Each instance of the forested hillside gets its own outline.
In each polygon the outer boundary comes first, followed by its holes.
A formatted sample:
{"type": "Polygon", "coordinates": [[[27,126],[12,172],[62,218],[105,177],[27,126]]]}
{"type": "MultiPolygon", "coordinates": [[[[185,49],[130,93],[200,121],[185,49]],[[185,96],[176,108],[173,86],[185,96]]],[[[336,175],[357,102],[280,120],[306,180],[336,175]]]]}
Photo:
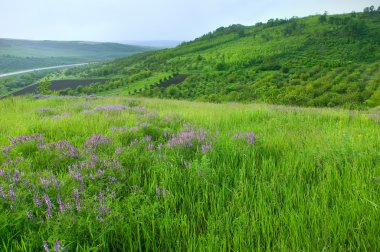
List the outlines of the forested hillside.
{"type": "Polygon", "coordinates": [[[380,105],[380,10],[366,8],[365,12],[336,15],[318,15],[301,18],[294,17],[288,20],[272,19],[265,23],[258,23],[253,26],[232,25],[228,27],[222,27],[193,41],[184,43],[176,48],[136,55],[96,67],[88,67],[71,70],[70,74],[77,74],[88,77],[105,77],[115,79],[108,84],[88,86],[70,93],[93,93],[119,95],[136,95],[210,101],[214,102],[227,101],[254,101],[309,106],[341,106],[356,108],[380,105]],[[159,85],[176,73],[188,76],[182,83],[170,85],[159,85]]]}

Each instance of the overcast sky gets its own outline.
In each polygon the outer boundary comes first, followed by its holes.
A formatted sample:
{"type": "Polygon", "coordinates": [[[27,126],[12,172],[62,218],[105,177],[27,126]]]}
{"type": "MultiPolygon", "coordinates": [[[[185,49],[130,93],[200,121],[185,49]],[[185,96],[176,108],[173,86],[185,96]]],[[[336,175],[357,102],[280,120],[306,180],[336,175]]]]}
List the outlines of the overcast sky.
{"type": "Polygon", "coordinates": [[[289,18],[293,16],[301,17],[326,11],[330,13],[341,13],[354,11],[362,11],[364,7],[372,5],[380,6],[380,0],[245,0],[0,0],[0,38],[13,38],[63,40],[112,41],[139,40],[191,40],[219,27],[237,23],[251,25],[257,22],[264,22],[271,18],[289,18]]]}

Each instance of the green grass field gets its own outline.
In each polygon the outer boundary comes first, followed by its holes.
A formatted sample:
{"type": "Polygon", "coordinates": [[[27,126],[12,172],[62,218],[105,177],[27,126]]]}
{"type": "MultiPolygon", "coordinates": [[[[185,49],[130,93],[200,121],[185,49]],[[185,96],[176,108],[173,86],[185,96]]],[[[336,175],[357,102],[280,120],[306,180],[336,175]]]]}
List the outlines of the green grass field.
{"type": "Polygon", "coordinates": [[[378,109],[364,112],[330,109],[319,109],[253,104],[214,104],[167,100],[116,98],[68,98],[35,100],[30,97],[7,98],[0,101],[0,165],[0,246],[2,251],[41,251],[45,244],[50,250],[87,251],[364,251],[378,251],[380,247],[380,131],[378,109]]]}

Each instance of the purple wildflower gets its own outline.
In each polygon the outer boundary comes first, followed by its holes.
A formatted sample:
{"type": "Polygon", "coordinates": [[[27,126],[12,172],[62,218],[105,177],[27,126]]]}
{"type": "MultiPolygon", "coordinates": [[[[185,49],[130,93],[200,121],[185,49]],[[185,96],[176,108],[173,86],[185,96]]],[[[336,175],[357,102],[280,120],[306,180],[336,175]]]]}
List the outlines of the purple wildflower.
{"type": "Polygon", "coordinates": [[[159,197],[164,197],[162,198],[169,196],[170,194],[171,193],[167,190],[163,188],[161,188],[157,186],[156,187],[156,196],[159,197]]]}
{"type": "Polygon", "coordinates": [[[107,212],[107,207],[106,202],[104,198],[104,195],[101,189],[100,188],[99,197],[99,218],[100,222],[103,222],[104,221],[103,217],[107,212]]]}
{"type": "Polygon", "coordinates": [[[93,111],[120,111],[125,110],[130,108],[129,106],[121,105],[117,104],[112,105],[98,106],[94,108],[93,111]]]}
{"type": "Polygon", "coordinates": [[[77,211],[80,212],[80,207],[79,196],[79,192],[77,188],[75,186],[74,188],[73,197],[75,201],[77,211]]]}
{"type": "Polygon", "coordinates": [[[50,252],[48,245],[46,241],[43,241],[43,245],[45,252],[50,252]]]}
{"type": "Polygon", "coordinates": [[[202,149],[202,153],[206,153],[212,149],[212,143],[210,142],[211,143],[203,144],[201,148],[202,149]]]}
{"type": "Polygon", "coordinates": [[[65,207],[59,194],[57,196],[57,202],[59,206],[60,212],[63,213],[65,212],[65,207]]]}
{"type": "Polygon", "coordinates": [[[19,182],[20,180],[20,174],[18,170],[15,170],[14,176],[14,180],[15,182],[19,182]]]}
{"type": "Polygon", "coordinates": [[[187,129],[181,132],[176,135],[173,135],[169,140],[167,144],[169,148],[177,147],[192,148],[193,148],[196,143],[201,144],[205,142],[208,132],[202,129],[198,129],[200,130],[196,131],[192,128],[187,129]]]}
{"type": "Polygon", "coordinates": [[[154,144],[150,143],[148,145],[148,150],[152,151],[154,148],[154,144]]]}
{"type": "Polygon", "coordinates": [[[0,186],[0,193],[3,199],[6,200],[7,200],[7,197],[3,190],[2,186],[0,186]]]}
{"type": "Polygon", "coordinates": [[[150,135],[146,135],[144,138],[145,141],[147,142],[151,142],[152,141],[152,137],[150,135]]]}
{"type": "Polygon", "coordinates": [[[9,155],[10,150],[11,152],[12,146],[6,146],[8,147],[4,147],[2,150],[3,155],[6,157],[10,156],[9,155]]]}
{"type": "Polygon", "coordinates": [[[43,207],[42,206],[42,203],[38,196],[35,194],[34,195],[34,204],[39,208],[43,207]]]}
{"type": "Polygon", "coordinates": [[[116,156],[117,155],[120,155],[124,150],[124,148],[122,147],[117,147],[115,151],[116,156]]]}
{"type": "Polygon", "coordinates": [[[48,219],[52,219],[53,215],[52,217],[52,209],[48,207],[46,211],[46,215],[48,219]]]}
{"type": "Polygon", "coordinates": [[[67,209],[71,212],[72,212],[72,207],[69,201],[67,199],[65,203],[67,209]]]}
{"type": "Polygon", "coordinates": [[[30,219],[32,221],[34,221],[33,214],[28,210],[27,209],[26,214],[29,220],[30,219]]]}
{"type": "Polygon", "coordinates": [[[252,132],[248,132],[245,134],[247,142],[250,144],[254,144],[255,140],[255,134],[252,132]]]}
{"type": "Polygon", "coordinates": [[[139,143],[138,139],[134,139],[131,143],[130,145],[137,145],[139,143]]]}
{"type": "Polygon", "coordinates": [[[37,110],[39,111],[37,112],[44,113],[51,112],[52,110],[52,108],[41,108],[37,110]]]}
{"type": "Polygon", "coordinates": [[[28,136],[20,136],[13,138],[9,138],[10,141],[13,145],[14,146],[18,144],[20,144],[26,142],[33,142],[33,141],[37,143],[38,141],[41,145],[43,140],[42,135],[38,134],[34,135],[28,136]]]}
{"type": "Polygon", "coordinates": [[[78,149],[74,147],[74,146],[70,144],[66,141],[59,141],[58,143],[58,147],[59,147],[63,155],[67,157],[72,157],[77,158],[79,157],[79,153],[78,149]]]}
{"type": "Polygon", "coordinates": [[[100,145],[103,145],[112,143],[112,139],[104,137],[103,135],[93,135],[92,137],[88,138],[85,144],[86,149],[89,151],[93,150],[94,149],[100,145]]]}
{"type": "Polygon", "coordinates": [[[61,241],[57,240],[55,242],[55,251],[57,252],[61,251],[61,247],[60,242],[61,241]]]}
{"type": "Polygon", "coordinates": [[[44,191],[43,196],[44,201],[48,208],[51,208],[52,206],[51,200],[50,199],[48,195],[47,195],[44,191]]]}
{"type": "Polygon", "coordinates": [[[15,200],[15,196],[14,191],[12,183],[10,186],[9,184],[9,196],[14,203],[15,200]]]}
{"type": "Polygon", "coordinates": [[[252,132],[244,132],[246,133],[241,132],[239,133],[235,133],[233,136],[234,139],[245,139],[248,144],[254,144],[255,142],[255,138],[256,140],[255,134],[252,132]]]}

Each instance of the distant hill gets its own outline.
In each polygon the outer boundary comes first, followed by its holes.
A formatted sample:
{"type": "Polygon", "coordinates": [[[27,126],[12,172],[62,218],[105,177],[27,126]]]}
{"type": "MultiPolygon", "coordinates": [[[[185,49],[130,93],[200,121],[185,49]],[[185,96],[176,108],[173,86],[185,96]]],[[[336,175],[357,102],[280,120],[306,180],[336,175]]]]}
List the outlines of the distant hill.
{"type": "Polygon", "coordinates": [[[92,93],[97,92],[118,95],[136,95],[156,97],[169,97],[194,100],[218,101],[259,101],[272,103],[308,106],[342,106],[356,108],[380,105],[380,12],[355,13],[336,15],[316,15],[303,18],[293,18],[288,20],[272,19],[265,23],[258,23],[253,26],[232,25],[228,27],[222,27],[190,42],[183,43],[175,48],[141,54],[112,62],[93,68],[87,68],[78,74],[90,77],[102,77],[111,78],[115,76],[119,79],[107,86],[88,88],[86,92],[92,93]],[[177,73],[189,76],[181,83],[168,86],[154,83],[156,76],[161,76],[161,81],[177,73]],[[136,81],[130,76],[138,75],[136,81]]]}
{"type": "Polygon", "coordinates": [[[118,43],[133,45],[150,47],[159,48],[173,48],[181,44],[182,42],[183,41],[171,40],[152,40],[150,41],[121,41],[118,43]]]}
{"type": "Polygon", "coordinates": [[[152,50],[152,48],[141,46],[136,46],[114,43],[87,42],[79,41],[39,41],[27,40],[5,39],[0,39],[0,73],[3,73],[34,68],[68,64],[81,63],[108,60],[119,58],[142,52],[152,50]]]}

